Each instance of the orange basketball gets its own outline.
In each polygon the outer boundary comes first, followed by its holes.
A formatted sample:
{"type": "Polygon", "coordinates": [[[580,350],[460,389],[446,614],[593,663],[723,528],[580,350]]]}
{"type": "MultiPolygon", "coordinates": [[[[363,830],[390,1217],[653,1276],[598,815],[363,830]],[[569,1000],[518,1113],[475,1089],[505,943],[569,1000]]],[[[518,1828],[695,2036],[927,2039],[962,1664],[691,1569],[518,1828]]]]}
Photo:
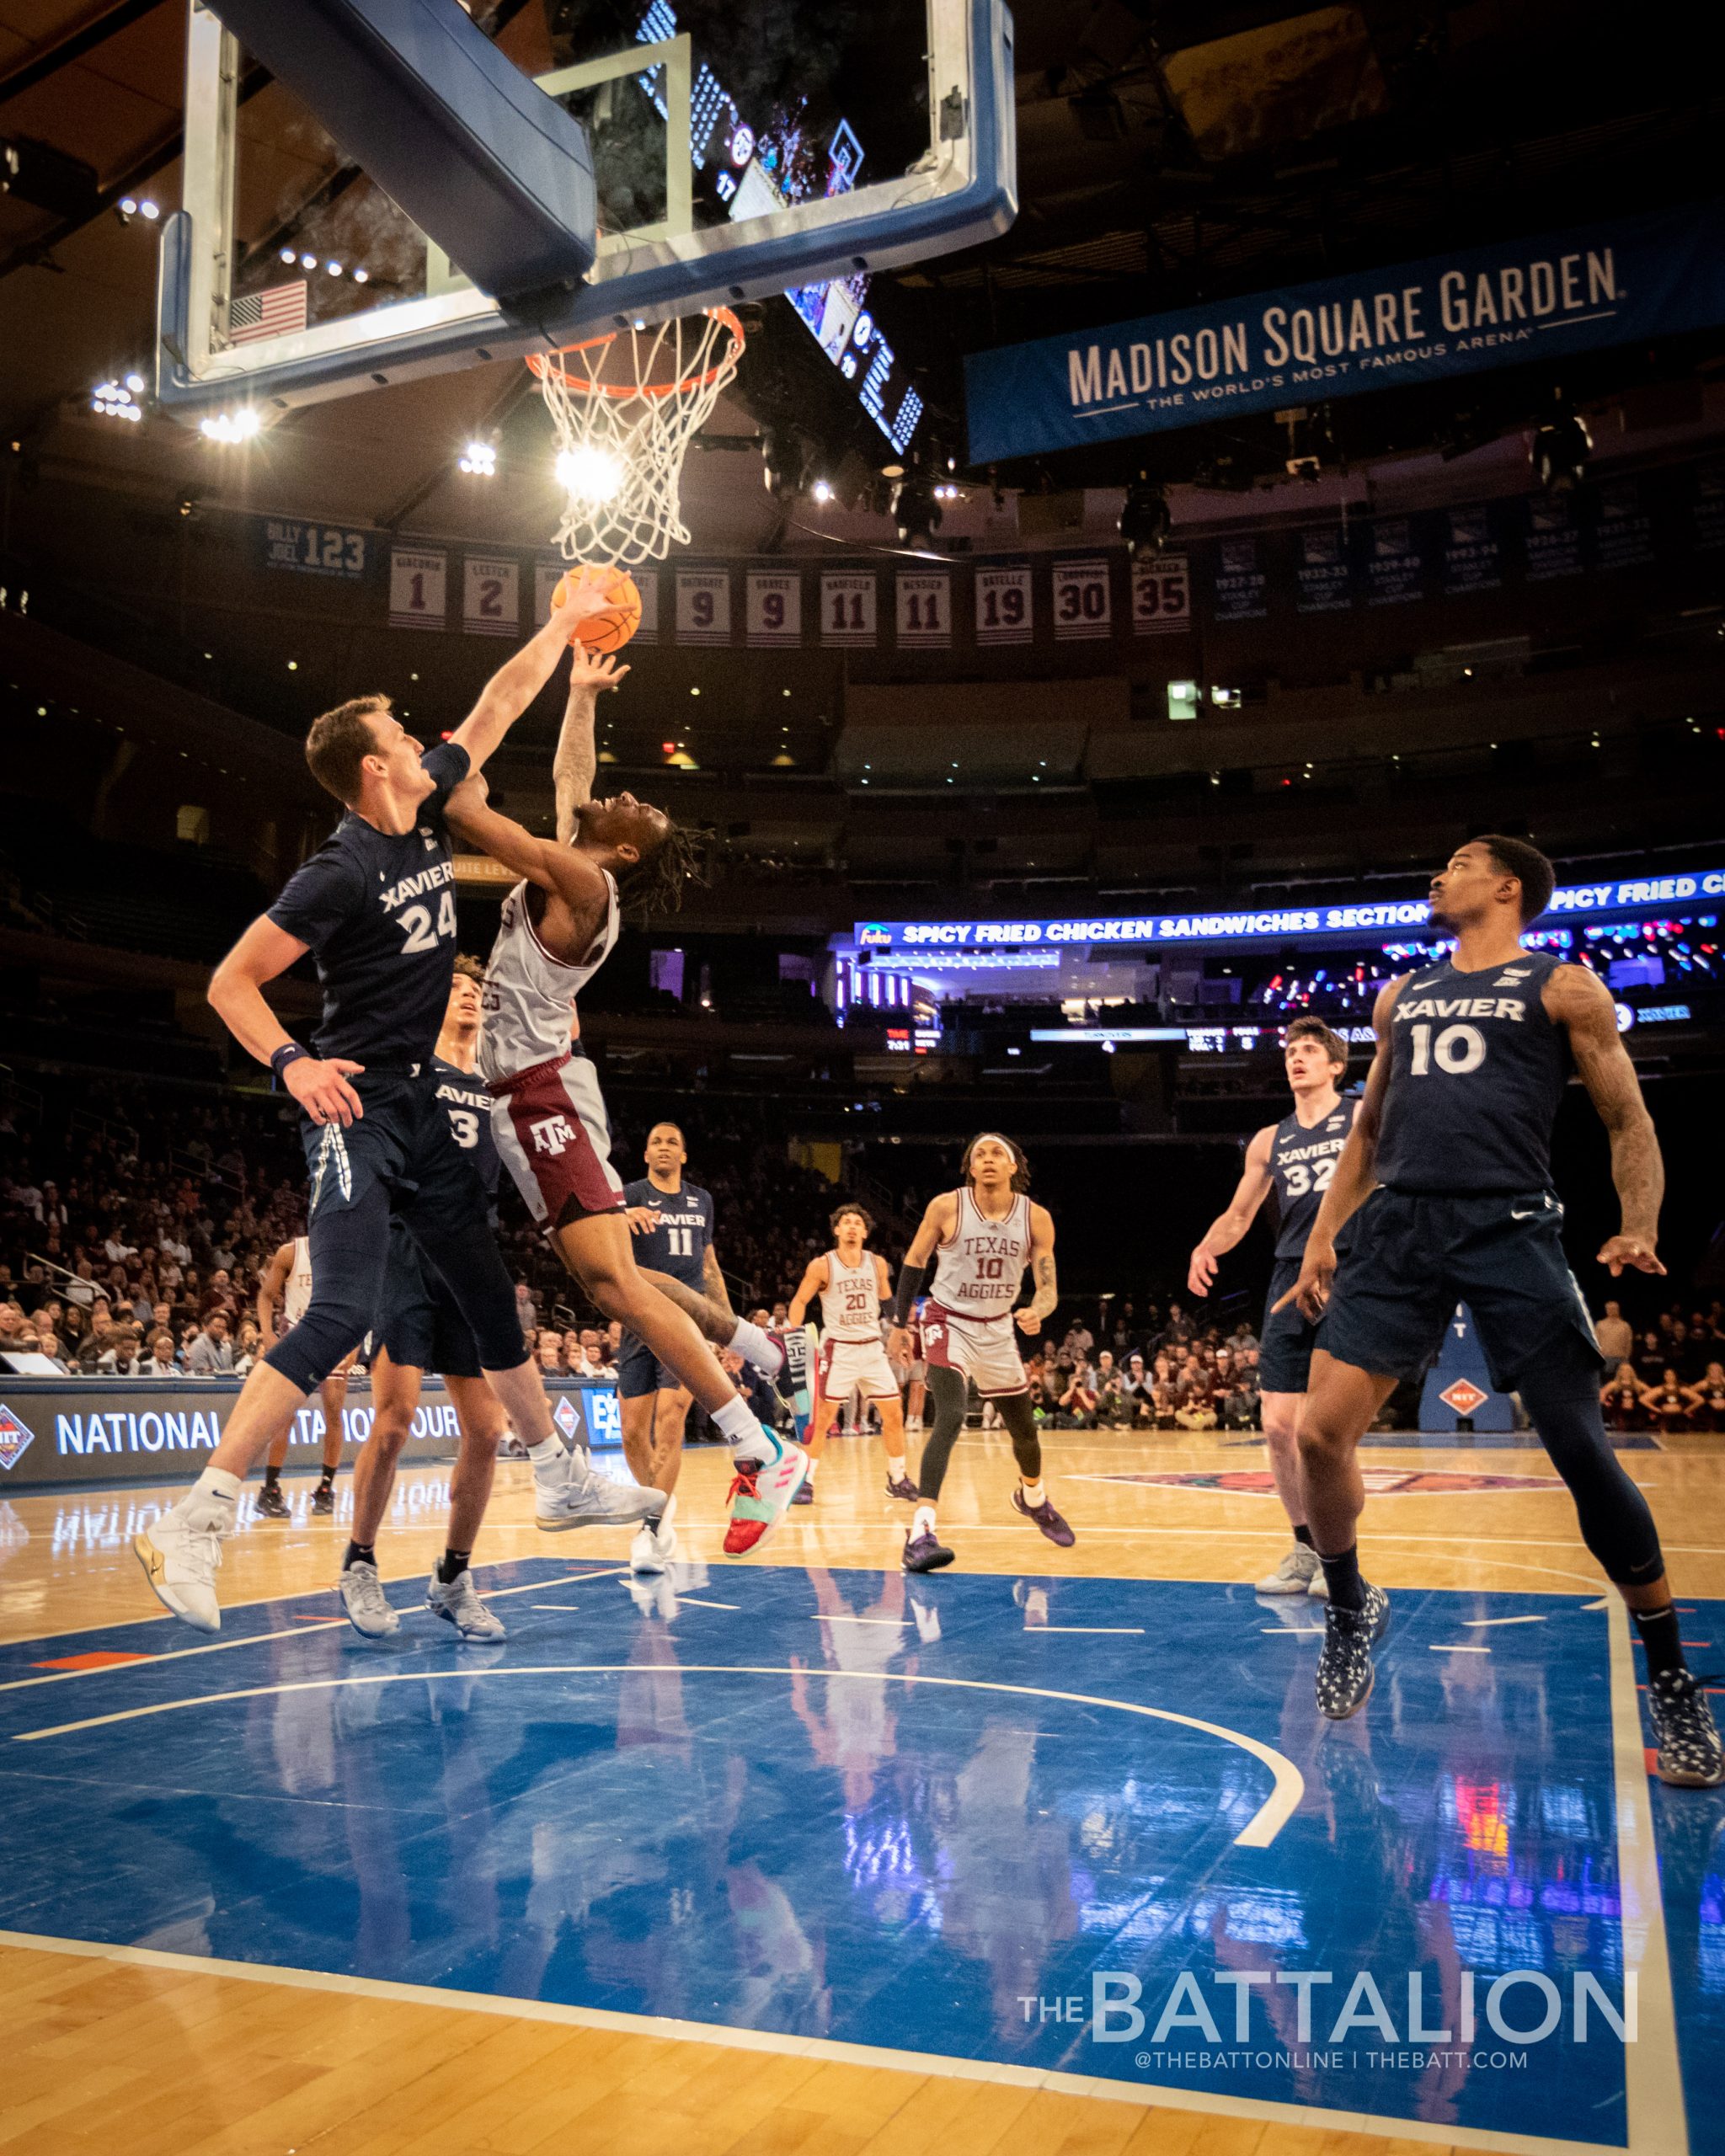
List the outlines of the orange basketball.
{"type": "Polygon", "coordinates": [[[572,638],[590,651],[607,654],[621,649],[634,635],[641,621],[642,604],[638,585],[626,570],[611,566],[583,564],[560,577],[551,600],[553,611],[565,604],[573,582],[599,585],[606,602],[603,609],[584,617],[575,624],[572,638]]]}

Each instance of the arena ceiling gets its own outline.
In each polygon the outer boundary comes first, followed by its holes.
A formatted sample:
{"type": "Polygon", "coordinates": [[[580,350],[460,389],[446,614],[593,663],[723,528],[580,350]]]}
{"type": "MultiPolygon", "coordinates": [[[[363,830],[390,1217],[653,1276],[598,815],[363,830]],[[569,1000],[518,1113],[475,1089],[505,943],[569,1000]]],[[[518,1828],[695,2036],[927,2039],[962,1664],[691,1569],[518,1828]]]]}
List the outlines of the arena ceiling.
{"type": "MultiPolygon", "coordinates": [[[[980,248],[894,275],[900,341],[927,385],[929,446],[962,452],[960,362],[965,350],[1716,192],[1722,29],[1717,10],[1660,11],[1649,32],[1603,0],[1368,0],[1314,8],[1178,0],[1020,0],[1016,8],[1021,214],[1012,231],[980,248]]],[[[182,0],[0,0],[0,140],[31,145],[48,184],[0,194],[0,423],[32,477],[92,481],[169,502],[189,496],[351,522],[522,542],[556,520],[524,371],[513,362],[299,410],[239,457],[161,418],[123,429],[90,413],[90,387],[139,361],[150,338],[156,252],[152,227],[116,213],[129,195],[177,202],[184,26],[182,0]],[[456,472],[461,441],[488,425],[526,449],[525,483],[486,488],[456,472]]],[[[760,486],[756,421],[790,407],[835,467],[848,448],[859,471],[879,462],[883,445],[824,377],[780,302],[766,307],[743,384],[709,424],[710,453],[692,456],[685,493],[697,546],[752,549],[797,542],[793,513],[760,486]]],[[[1337,408],[1334,454],[1359,462],[1514,430],[1550,387],[1523,374],[1467,393],[1393,391],[1337,408]]],[[[1117,484],[1143,462],[1171,480],[1236,486],[1279,472],[1285,443],[1268,419],[1162,436],[996,475],[1005,486],[1117,484]]],[[[1579,398],[1713,368],[1719,348],[1691,344],[1674,352],[1603,354],[1566,388],[1579,398]]],[[[582,7],[557,0],[505,0],[483,17],[527,63],[582,7]]],[[[947,531],[985,537],[986,486],[949,517],[947,531]]],[[[864,512],[833,526],[846,540],[890,535],[885,519],[864,512]]],[[[272,85],[248,79],[248,124],[268,128],[272,85]]],[[[622,7],[593,0],[585,13],[625,21],[622,7]]]]}

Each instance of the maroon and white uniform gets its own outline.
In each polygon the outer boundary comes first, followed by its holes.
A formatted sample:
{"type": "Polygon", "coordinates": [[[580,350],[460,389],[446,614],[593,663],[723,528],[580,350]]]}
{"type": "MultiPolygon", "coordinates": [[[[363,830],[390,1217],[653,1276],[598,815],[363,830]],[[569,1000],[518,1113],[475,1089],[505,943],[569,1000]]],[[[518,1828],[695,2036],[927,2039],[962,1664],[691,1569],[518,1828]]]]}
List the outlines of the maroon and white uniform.
{"type": "Polygon", "coordinates": [[[951,1368],[975,1382],[984,1398],[1024,1392],[1028,1385],[1018,1349],[1012,1315],[1031,1253],[1030,1199],[1018,1193],[1008,1214],[997,1221],[983,1216],[968,1187],[957,1193],[957,1217],[953,1235],[938,1246],[935,1284],[921,1313],[920,1337],[930,1368],[951,1368]]]}
{"type": "Polygon", "coordinates": [[[606,872],[609,906],[605,925],[583,959],[571,963],[552,957],[540,940],[529,911],[529,883],[516,883],[503,904],[501,922],[487,967],[478,1065],[491,1093],[493,1134],[499,1152],[537,1220],[552,1229],[571,1219],[623,1210],[622,1184],[611,1166],[608,1122],[595,1072],[571,1030],[574,1000],[608,956],[618,937],[619,913],[616,881],[606,872]]]}
{"type": "Polygon", "coordinates": [[[868,1399],[897,1398],[900,1390],[881,1341],[879,1262],[873,1253],[865,1251],[857,1266],[846,1266],[836,1248],[826,1255],[828,1283],[820,1293],[822,1331],[817,1375],[820,1398],[841,1403],[859,1387],[868,1399]]]}

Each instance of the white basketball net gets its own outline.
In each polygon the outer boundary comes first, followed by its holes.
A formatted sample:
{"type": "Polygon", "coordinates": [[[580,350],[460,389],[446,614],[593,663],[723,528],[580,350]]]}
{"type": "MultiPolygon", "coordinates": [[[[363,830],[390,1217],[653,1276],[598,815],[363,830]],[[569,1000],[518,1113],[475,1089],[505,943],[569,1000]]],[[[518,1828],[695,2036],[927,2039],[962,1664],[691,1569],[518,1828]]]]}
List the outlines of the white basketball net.
{"type": "Polygon", "coordinates": [[[527,364],[538,379],[558,444],[557,472],[567,499],[554,538],[565,558],[628,565],[665,558],[672,543],[686,544],[691,536],[680,515],[679,482],[688,446],[735,371],[745,342],[741,327],[729,309],[715,308],[648,328],[619,331],[558,353],[530,355],[527,364]]]}

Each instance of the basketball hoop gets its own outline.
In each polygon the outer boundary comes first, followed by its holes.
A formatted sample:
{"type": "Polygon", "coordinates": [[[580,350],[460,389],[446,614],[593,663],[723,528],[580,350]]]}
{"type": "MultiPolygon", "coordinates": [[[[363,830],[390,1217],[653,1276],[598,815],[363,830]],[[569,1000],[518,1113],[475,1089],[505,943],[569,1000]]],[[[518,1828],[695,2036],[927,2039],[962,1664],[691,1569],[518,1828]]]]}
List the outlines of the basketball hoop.
{"type": "Polygon", "coordinates": [[[566,558],[607,562],[623,566],[665,558],[672,543],[686,543],[690,536],[679,512],[679,481],[688,446],[734,373],[746,341],[741,324],[728,307],[718,307],[648,328],[620,330],[552,352],[529,355],[526,364],[538,382],[558,443],[557,471],[568,498],[554,539],[566,558]]]}

